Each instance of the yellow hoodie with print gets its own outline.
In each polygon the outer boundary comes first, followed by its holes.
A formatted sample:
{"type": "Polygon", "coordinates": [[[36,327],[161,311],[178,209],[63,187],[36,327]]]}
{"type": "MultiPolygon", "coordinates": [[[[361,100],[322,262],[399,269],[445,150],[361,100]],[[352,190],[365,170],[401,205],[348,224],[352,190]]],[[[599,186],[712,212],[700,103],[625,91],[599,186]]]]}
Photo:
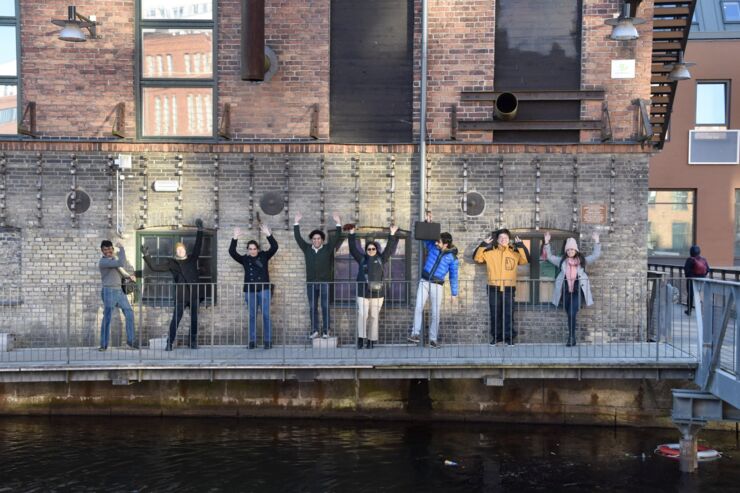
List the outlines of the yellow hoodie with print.
{"type": "Polygon", "coordinates": [[[485,263],[487,268],[488,284],[492,286],[498,286],[502,291],[504,287],[512,287],[516,285],[517,273],[517,267],[528,263],[527,257],[524,249],[520,248],[516,249],[510,245],[505,247],[500,245],[492,249],[487,249],[486,244],[481,244],[476,250],[474,256],[474,261],[478,263],[485,263]]]}

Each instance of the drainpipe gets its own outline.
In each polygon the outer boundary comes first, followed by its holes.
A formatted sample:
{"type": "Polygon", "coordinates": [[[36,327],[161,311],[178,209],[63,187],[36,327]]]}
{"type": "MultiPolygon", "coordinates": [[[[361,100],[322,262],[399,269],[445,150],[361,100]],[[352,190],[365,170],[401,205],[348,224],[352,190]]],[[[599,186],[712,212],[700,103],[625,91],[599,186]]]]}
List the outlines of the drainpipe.
{"type": "Polygon", "coordinates": [[[420,138],[419,157],[420,161],[419,165],[420,179],[420,220],[425,220],[425,211],[426,205],[425,201],[426,179],[426,148],[427,126],[426,116],[427,96],[427,65],[428,33],[428,4],[427,0],[422,0],[422,43],[421,47],[420,102],[420,138]]]}
{"type": "MultiPolygon", "coordinates": [[[[420,92],[420,135],[419,158],[420,212],[420,220],[425,220],[426,199],[425,195],[426,187],[426,148],[427,126],[426,118],[427,94],[427,65],[428,33],[428,4],[427,0],[422,0],[422,34],[421,57],[420,92]]],[[[421,278],[424,260],[421,247],[419,250],[418,268],[419,278],[421,278]]]]}

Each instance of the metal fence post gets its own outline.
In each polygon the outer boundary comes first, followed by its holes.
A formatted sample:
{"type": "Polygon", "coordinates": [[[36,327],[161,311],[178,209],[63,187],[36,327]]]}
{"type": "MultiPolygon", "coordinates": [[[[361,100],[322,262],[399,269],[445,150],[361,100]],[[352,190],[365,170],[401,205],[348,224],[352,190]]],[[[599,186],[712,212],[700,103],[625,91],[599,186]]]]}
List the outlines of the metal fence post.
{"type": "Polygon", "coordinates": [[[66,325],[66,363],[69,364],[70,362],[70,335],[71,313],[71,285],[67,283],[67,302],[66,325]]]}

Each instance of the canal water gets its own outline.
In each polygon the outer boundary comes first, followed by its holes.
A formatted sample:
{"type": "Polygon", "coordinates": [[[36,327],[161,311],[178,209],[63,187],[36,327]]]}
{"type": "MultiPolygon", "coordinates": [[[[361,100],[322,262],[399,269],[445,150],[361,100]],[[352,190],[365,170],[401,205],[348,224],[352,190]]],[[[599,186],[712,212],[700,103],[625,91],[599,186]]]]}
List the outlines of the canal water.
{"type": "Polygon", "coordinates": [[[623,429],[555,426],[429,423],[346,422],[342,421],[199,418],[99,418],[87,417],[31,418],[1,417],[0,422],[0,492],[237,492],[241,491],[330,492],[472,492],[476,491],[659,492],[740,492],[740,453],[735,432],[702,432],[702,441],[724,452],[723,459],[701,464],[698,474],[680,474],[677,463],[653,454],[656,444],[677,441],[677,431],[666,429],[623,429]]]}

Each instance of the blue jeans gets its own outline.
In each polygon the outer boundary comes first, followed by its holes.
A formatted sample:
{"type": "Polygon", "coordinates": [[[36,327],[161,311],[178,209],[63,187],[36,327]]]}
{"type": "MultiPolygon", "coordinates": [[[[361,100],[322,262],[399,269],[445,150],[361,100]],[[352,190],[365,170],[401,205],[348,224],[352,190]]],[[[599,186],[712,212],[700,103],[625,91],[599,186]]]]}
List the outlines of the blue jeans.
{"type": "Polygon", "coordinates": [[[318,307],[320,301],[322,314],[322,334],[328,334],[329,326],[329,283],[307,283],[307,292],[311,323],[311,333],[318,332],[318,307]]]}
{"type": "Polygon", "coordinates": [[[266,344],[271,343],[271,326],[270,311],[271,293],[270,289],[264,289],[257,291],[248,288],[248,290],[245,294],[245,301],[248,305],[249,317],[249,342],[256,342],[256,321],[258,308],[262,311],[263,342],[266,344]]]}
{"type": "Polygon", "coordinates": [[[122,291],[120,287],[110,288],[112,287],[102,287],[101,294],[104,306],[104,313],[101,325],[101,331],[100,346],[104,348],[108,347],[110,335],[110,325],[113,312],[117,306],[121,309],[125,317],[125,325],[127,337],[127,343],[132,346],[134,345],[134,313],[128,299],[122,291]]]}

